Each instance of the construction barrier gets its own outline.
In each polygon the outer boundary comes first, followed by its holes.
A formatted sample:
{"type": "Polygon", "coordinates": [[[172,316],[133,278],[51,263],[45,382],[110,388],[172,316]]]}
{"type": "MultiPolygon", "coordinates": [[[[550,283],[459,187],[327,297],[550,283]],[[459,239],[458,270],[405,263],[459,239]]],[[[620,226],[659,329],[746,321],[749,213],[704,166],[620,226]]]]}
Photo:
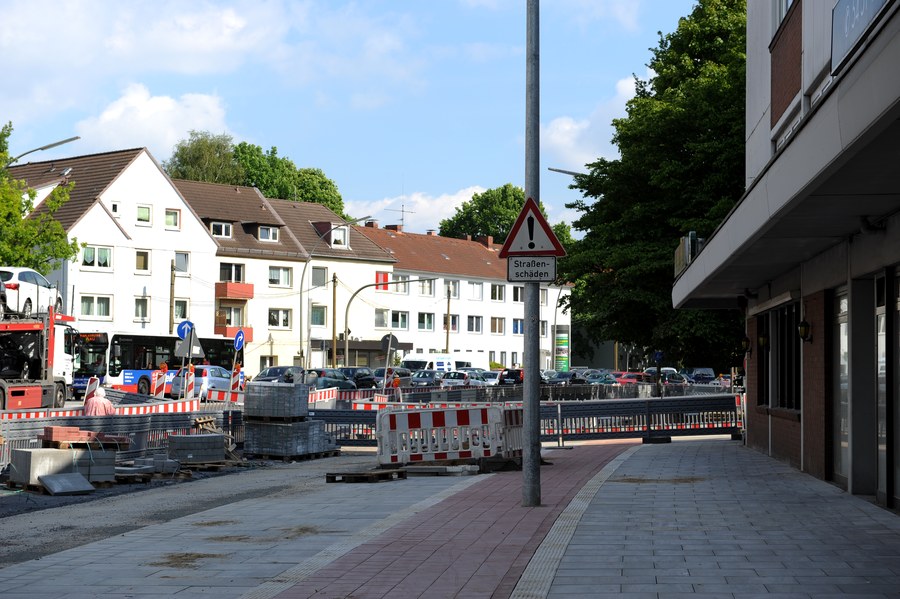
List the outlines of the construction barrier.
{"type": "Polygon", "coordinates": [[[376,435],[379,464],[399,464],[462,459],[477,459],[498,456],[513,458],[522,456],[523,441],[522,410],[518,408],[506,408],[481,404],[475,407],[458,407],[414,409],[397,408],[381,411],[376,416],[376,435]]]}
{"type": "Polygon", "coordinates": [[[163,370],[154,370],[151,374],[151,395],[157,399],[163,399],[165,395],[166,381],[167,372],[163,370]]]}
{"type": "Polygon", "coordinates": [[[232,372],[231,371],[230,388],[231,392],[234,393],[241,391],[241,368],[240,364],[236,364],[232,372]]]}
{"type": "Polygon", "coordinates": [[[231,402],[229,403],[243,404],[244,400],[244,391],[232,391],[216,389],[209,389],[207,392],[207,400],[212,401],[231,402]]]}
{"type": "Polygon", "coordinates": [[[182,399],[193,399],[195,386],[195,368],[193,364],[189,364],[184,374],[185,377],[183,385],[183,390],[182,399]]]}

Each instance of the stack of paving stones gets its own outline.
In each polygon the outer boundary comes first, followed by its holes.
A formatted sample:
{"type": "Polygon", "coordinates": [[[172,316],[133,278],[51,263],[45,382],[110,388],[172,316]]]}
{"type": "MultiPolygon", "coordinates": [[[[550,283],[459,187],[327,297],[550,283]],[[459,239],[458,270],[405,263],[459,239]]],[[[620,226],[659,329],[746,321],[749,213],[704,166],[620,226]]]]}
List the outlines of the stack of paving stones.
{"type": "Polygon", "coordinates": [[[244,457],[278,458],[282,459],[312,457],[336,451],[336,447],[325,434],[325,421],[308,419],[309,385],[261,382],[251,384],[245,389],[244,406],[244,457]]]}
{"type": "Polygon", "coordinates": [[[42,448],[12,449],[10,456],[10,477],[9,482],[23,487],[40,485],[39,476],[80,472],[90,483],[115,483],[115,467],[117,450],[129,448],[130,440],[128,436],[115,436],[81,429],[77,427],[49,426],[38,437],[42,444],[42,448]]]}
{"type": "Polygon", "coordinates": [[[183,464],[215,464],[225,462],[225,438],[223,434],[197,434],[193,435],[168,435],[168,458],[183,464]]]}
{"type": "Polygon", "coordinates": [[[133,464],[134,468],[139,468],[146,472],[160,474],[170,474],[179,471],[179,462],[169,458],[167,454],[155,454],[151,456],[140,458],[135,458],[133,464]]]}

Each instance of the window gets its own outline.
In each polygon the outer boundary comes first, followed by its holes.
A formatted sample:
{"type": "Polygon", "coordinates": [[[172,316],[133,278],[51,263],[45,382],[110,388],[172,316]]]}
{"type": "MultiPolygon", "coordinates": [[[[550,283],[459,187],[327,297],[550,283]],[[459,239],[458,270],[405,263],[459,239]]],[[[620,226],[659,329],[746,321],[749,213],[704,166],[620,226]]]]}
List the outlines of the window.
{"type": "Polygon", "coordinates": [[[189,301],[186,299],[175,299],[174,306],[174,316],[176,320],[183,320],[189,318],[189,314],[188,309],[189,301]]]}
{"type": "Polygon", "coordinates": [[[386,309],[376,308],[375,313],[375,328],[387,328],[390,314],[390,310],[386,309]]]}
{"type": "Polygon", "coordinates": [[[513,286],[513,302],[520,302],[518,303],[524,302],[524,286],[513,286]]]}
{"type": "Polygon", "coordinates": [[[149,321],[149,298],[145,297],[136,297],[134,304],[134,320],[144,322],[149,321]]]}
{"type": "Polygon", "coordinates": [[[467,331],[473,333],[482,333],[483,320],[481,316],[467,316],[467,331]]]}
{"type": "Polygon", "coordinates": [[[95,317],[92,319],[102,319],[107,320],[111,318],[111,306],[112,300],[111,296],[81,295],[81,317],[95,317]]]}
{"type": "Polygon", "coordinates": [[[137,205],[137,224],[142,225],[148,225],[152,224],[151,219],[151,206],[145,205],[137,205]]]}
{"type": "Polygon", "coordinates": [[[501,302],[505,301],[505,285],[491,284],[491,300],[501,302]]]}
{"type": "Polygon", "coordinates": [[[540,328],[540,337],[545,338],[548,336],[548,323],[546,320],[542,320],[539,322],[540,328]]]}
{"type": "Polygon", "coordinates": [[[418,313],[418,331],[434,331],[434,313],[418,313]]]}
{"type": "Polygon", "coordinates": [[[268,322],[270,328],[276,328],[289,329],[291,326],[291,309],[276,309],[269,309],[268,322]]]}
{"type": "Polygon", "coordinates": [[[190,261],[190,254],[186,252],[175,252],[175,269],[176,273],[189,273],[190,261]]]}
{"type": "Polygon", "coordinates": [[[220,271],[219,282],[232,282],[239,283],[244,282],[244,275],[243,264],[231,263],[220,263],[220,271]]]}
{"type": "Polygon", "coordinates": [[[318,287],[323,286],[327,284],[328,276],[328,271],[327,267],[313,267],[312,272],[312,287],[318,287]]]}
{"type": "Polygon", "coordinates": [[[90,268],[105,269],[112,269],[112,247],[92,246],[88,245],[83,248],[82,257],[82,266],[90,268]]]}
{"type": "Polygon", "coordinates": [[[110,210],[114,217],[119,218],[121,214],[119,202],[111,202],[110,206],[110,210]]]}
{"type": "Polygon", "coordinates": [[[395,293],[402,294],[408,294],[408,287],[409,275],[402,275],[394,273],[392,276],[392,282],[396,284],[391,285],[395,293]]]}
{"type": "MultiPolygon", "coordinates": [[[[452,314],[449,315],[450,319],[450,332],[454,332],[454,333],[459,331],[459,315],[452,314]]],[[[446,313],[443,317],[443,330],[447,332],[447,316],[446,313]]]]}
{"type": "Polygon", "coordinates": [[[496,352],[494,351],[489,351],[489,363],[491,364],[496,363],[496,352]]]}
{"type": "Polygon", "coordinates": [[[514,335],[524,335],[524,319],[514,318],[513,321],[513,331],[512,331],[514,335]]]}
{"type": "Polygon", "coordinates": [[[269,266],[269,286],[287,287],[291,287],[292,283],[292,268],[288,267],[283,267],[269,266]]]}
{"type": "Polygon", "coordinates": [[[375,282],[377,283],[376,290],[385,291],[389,289],[389,287],[386,283],[388,282],[389,278],[389,273],[384,271],[377,271],[376,274],[376,278],[375,282]]]}
{"type": "Polygon", "coordinates": [[[392,311],[391,316],[391,329],[408,330],[408,312],[396,311],[392,311]]]}
{"type": "Polygon", "coordinates": [[[327,320],[327,307],[323,305],[315,305],[311,307],[310,318],[310,324],[313,326],[326,326],[327,320]]]}
{"type": "Polygon", "coordinates": [[[483,284],[479,282],[469,282],[469,296],[471,300],[476,300],[480,301],[483,300],[483,284]]]}
{"type": "Polygon", "coordinates": [[[499,317],[491,317],[491,333],[496,334],[501,334],[501,335],[505,333],[505,318],[499,317]]]}
{"type": "Polygon", "coordinates": [[[511,361],[514,366],[519,366],[518,356],[518,352],[511,352],[511,361]]]}
{"type": "Polygon", "coordinates": [[[165,209],[165,227],[168,229],[180,229],[180,210],[174,209],[165,209]]]}
{"type": "Polygon", "coordinates": [[[271,226],[260,226],[258,232],[258,238],[260,241],[273,242],[278,242],[278,228],[271,226]]]}
{"type": "Polygon", "coordinates": [[[457,280],[445,280],[445,297],[447,297],[449,291],[449,296],[453,299],[459,299],[460,282],[457,280]]]}
{"type": "Polygon", "coordinates": [[[150,250],[136,250],[135,257],[135,272],[142,274],[150,274],[150,250]]]}
{"type": "Polygon", "coordinates": [[[348,227],[337,227],[331,231],[331,248],[339,248],[343,249],[348,247],[348,236],[349,234],[348,227]]]}
{"type": "Polygon", "coordinates": [[[210,227],[211,233],[213,237],[226,238],[232,238],[232,227],[231,223],[221,222],[211,222],[210,227]]]}
{"type": "Polygon", "coordinates": [[[231,327],[239,327],[243,326],[243,309],[239,306],[220,305],[218,312],[225,325],[231,327]]]}
{"type": "Polygon", "coordinates": [[[548,304],[548,290],[545,288],[543,288],[539,290],[540,304],[542,306],[547,306],[548,304]]]}
{"type": "Polygon", "coordinates": [[[419,280],[419,295],[426,297],[434,297],[435,281],[432,279],[427,279],[425,280],[419,280]]]}
{"type": "Polygon", "coordinates": [[[774,328],[769,332],[775,336],[769,341],[771,357],[770,362],[772,369],[771,374],[773,378],[774,406],[790,410],[801,410],[800,382],[802,369],[800,360],[801,346],[802,341],[797,333],[798,325],[801,320],[799,303],[793,303],[770,312],[771,324],[774,328]]]}

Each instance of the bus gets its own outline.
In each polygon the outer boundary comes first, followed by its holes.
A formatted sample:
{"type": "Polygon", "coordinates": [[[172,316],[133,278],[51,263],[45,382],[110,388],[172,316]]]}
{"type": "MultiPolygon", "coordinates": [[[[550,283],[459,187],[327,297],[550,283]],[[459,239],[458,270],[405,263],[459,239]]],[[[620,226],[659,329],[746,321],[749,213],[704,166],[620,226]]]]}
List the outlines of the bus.
{"type": "MultiPolygon", "coordinates": [[[[133,393],[150,394],[151,374],[165,362],[167,366],[166,393],[169,392],[171,381],[183,360],[175,355],[175,348],[180,339],[173,335],[151,335],[135,333],[80,332],[80,357],[79,364],[74,373],[73,389],[76,396],[81,399],[90,377],[98,377],[102,385],[133,393]]],[[[208,363],[224,367],[230,371],[235,358],[234,340],[225,338],[198,338],[205,357],[192,359],[193,364],[208,363]]],[[[243,351],[238,351],[237,362],[243,363],[243,351]]]]}

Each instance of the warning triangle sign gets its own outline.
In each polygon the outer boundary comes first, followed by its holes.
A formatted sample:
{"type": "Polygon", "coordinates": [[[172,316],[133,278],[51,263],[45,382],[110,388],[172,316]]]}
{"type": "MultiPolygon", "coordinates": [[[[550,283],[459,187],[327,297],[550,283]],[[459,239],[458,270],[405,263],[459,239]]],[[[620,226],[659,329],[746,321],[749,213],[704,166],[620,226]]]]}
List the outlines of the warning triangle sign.
{"type": "Polygon", "coordinates": [[[499,254],[500,259],[510,256],[554,256],[561,257],[567,254],[533,198],[528,198],[516,220],[499,254]]]}

